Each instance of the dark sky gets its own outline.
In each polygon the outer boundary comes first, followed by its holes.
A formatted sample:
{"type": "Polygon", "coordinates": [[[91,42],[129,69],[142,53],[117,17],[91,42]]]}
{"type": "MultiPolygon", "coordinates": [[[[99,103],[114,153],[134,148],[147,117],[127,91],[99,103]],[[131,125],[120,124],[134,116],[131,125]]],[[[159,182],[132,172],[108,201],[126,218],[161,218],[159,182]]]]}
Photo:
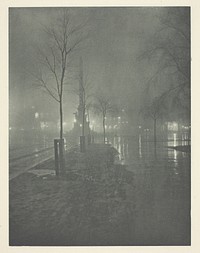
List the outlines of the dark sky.
{"type": "MultiPolygon", "coordinates": [[[[112,93],[114,99],[123,104],[127,104],[137,110],[140,104],[140,97],[145,82],[154,70],[152,66],[138,63],[137,57],[142,53],[151,37],[159,27],[159,22],[158,15],[162,14],[163,8],[148,7],[146,8],[119,8],[75,8],[71,9],[73,20],[78,23],[87,18],[88,20],[90,34],[89,38],[85,43],[82,48],[73,55],[72,60],[72,65],[76,65],[75,63],[79,55],[83,55],[84,65],[87,70],[90,82],[96,87],[100,87],[108,92],[112,93]]],[[[46,38],[41,23],[48,26],[57,14],[58,9],[52,8],[11,8],[9,12],[10,22],[9,30],[10,32],[10,45],[9,58],[10,80],[9,84],[10,90],[10,103],[14,105],[15,109],[19,114],[23,105],[28,106],[35,105],[54,110],[56,114],[57,108],[55,102],[53,101],[33,86],[33,77],[28,73],[32,72],[37,64],[37,60],[36,47],[43,47],[46,38]]],[[[71,120],[77,104],[77,100],[71,92],[67,92],[65,102],[65,117],[71,120]]],[[[72,85],[76,86],[77,82],[72,80],[72,85]]]]}

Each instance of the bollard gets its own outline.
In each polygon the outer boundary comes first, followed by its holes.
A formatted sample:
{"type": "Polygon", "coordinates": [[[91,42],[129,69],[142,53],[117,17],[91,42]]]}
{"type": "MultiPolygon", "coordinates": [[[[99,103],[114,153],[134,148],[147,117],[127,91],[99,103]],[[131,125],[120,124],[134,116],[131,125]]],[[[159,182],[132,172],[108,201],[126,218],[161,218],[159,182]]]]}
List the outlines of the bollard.
{"type": "Polygon", "coordinates": [[[85,136],[80,136],[80,152],[85,152],[85,136]]]}
{"type": "Polygon", "coordinates": [[[60,174],[64,174],[65,166],[64,149],[64,139],[54,139],[54,146],[55,162],[55,168],[56,176],[59,176],[60,174]]]}

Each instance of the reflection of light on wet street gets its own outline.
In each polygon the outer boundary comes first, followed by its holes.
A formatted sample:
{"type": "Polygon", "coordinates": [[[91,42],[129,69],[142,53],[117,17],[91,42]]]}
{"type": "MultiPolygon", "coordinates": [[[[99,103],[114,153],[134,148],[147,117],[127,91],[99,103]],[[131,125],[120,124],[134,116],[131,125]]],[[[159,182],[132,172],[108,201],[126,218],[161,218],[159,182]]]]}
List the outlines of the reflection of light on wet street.
{"type": "Polygon", "coordinates": [[[128,160],[129,156],[129,152],[128,145],[128,141],[125,145],[125,156],[128,160]]]}
{"type": "Polygon", "coordinates": [[[173,150],[174,158],[176,164],[177,156],[177,151],[175,150],[173,150]]]}
{"type": "Polygon", "coordinates": [[[185,133],[181,135],[182,145],[188,145],[188,139],[189,137],[187,133],[185,133]]]}
{"type": "Polygon", "coordinates": [[[127,161],[129,154],[129,149],[128,140],[126,138],[118,136],[115,136],[111,142],[111,143],[113,146],[118,152],[119,153],[118,158],[120,162],[120,164],[125,164],[126,160],[127,161]]]}
{"type": "Polygon", "coordinates": [[[128,137],[114,138],[115,147],[117,147],[117,150],[122,152],[124,156],[123,164],[127,166],[126,168],[134,173],[135,180],[134,182],[135,186],[136,202],[135,200],[136,215],[135,232],[134,239],[139,243],[151,243],[155,241],[161,243],[182,244],[190,242],[190,154],[167,148],[169,146],[177,146],[184,143],[181,137],[179,141],[177,134],[172,133],[168,142],[158,142],[156,152],[156,160],[154,154],[154,143],[152,142],[144,141],[140,134],[138,138],[128,137]],[[126,148],[128,151],[128,155],[126,155],[126,148]]]}
{"type": "Polygon", "coordinates": [[[177,146],[177,134],[175,132],[173,135],[173,145],[174,147],[177,146]]]}
{"type": "Polygon", "coordinates": [[[177,176],[179,174],[176,168],[174,168],[174,172],[177,176]]]}
{"type": "MultiPolygon", "coordinates": [[[[38,152],[39,151],[38,148],[34,148],[36,149],[33,151],[38,152]]],[[[38,154],[35,154],[35,157],[38,157],[38,154]]]]}

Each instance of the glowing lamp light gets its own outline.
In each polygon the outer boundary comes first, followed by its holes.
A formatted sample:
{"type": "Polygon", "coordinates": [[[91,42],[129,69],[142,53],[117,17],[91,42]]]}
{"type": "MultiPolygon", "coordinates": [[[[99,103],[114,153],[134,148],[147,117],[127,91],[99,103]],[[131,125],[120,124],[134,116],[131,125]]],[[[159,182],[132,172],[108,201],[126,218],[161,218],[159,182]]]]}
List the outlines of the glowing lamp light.
{"type": "Polygon", "coordinates": [[[168,122],[168,130],[173,131],[178,131],[178,123],[174,122],[168,122]]]}
{"type": "Polygon", "coordinates": [[[35,114],[35,119],[39,118],[39,113],[37,111],[35,114]]]}

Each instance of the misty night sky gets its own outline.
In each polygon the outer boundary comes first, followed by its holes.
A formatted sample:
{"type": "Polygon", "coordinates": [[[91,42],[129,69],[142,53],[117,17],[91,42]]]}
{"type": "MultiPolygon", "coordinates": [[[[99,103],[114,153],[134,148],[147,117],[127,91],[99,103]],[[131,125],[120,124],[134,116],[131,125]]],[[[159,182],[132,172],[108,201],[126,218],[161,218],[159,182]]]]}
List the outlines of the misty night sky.
{"type": "MultiPolygon", "coordinates": [[[[136,114],[139,109],[141,101],[141,95],[146,81],[154,72],[154,67],[147,62],[142,63],[138,62],[138,57],[144,50],[153,35],[160,25],[158,15],[162,15],[164,8],[146,7],[138,8],[134,7],[130,8],[87,8],[71,8],[72,17],[75,22],[79,23],[83,20],[88,19],[89,38],[85,41],[83,46],[72,55],[69,68],[69,75],[73,74],[72,69],[77,69],[77,60],[81,54],[87,70],[90,82],[96,87],[100,87],[113,95],[113,99],[118,103],[127,107],[131,107],[136,114]]],[[[29,74],[34,71],[37,61],[36,47],[43,47],[46,38],[41,24],[48,25],[57,13],[58,9],[54,8],[10,8],[9,13],[9,77],[10,105],[11,115],[18,117],[23,107],[36,105],[38,109],[55,111],[56,116],[58,107],[53,100],[33,86],[33,77],[29,74]]],[[[79,85],[76,80],[70,79],[70,84],[66,87],[64,109],[64,117],[72,122],[73,116],[78,104],[76,96],[70,92],[71,87],[79,85]]]]}

